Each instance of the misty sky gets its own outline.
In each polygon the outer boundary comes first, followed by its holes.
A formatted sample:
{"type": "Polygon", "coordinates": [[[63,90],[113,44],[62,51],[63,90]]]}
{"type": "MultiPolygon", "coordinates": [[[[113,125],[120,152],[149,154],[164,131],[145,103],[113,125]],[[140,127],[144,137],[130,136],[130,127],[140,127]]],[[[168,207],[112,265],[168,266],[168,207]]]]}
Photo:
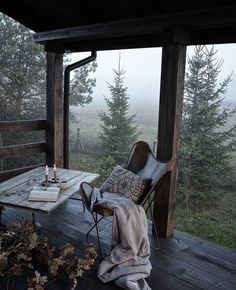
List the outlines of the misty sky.
{"type": "MultiPolygon", "coordinates": [[[[95,75],[97,82],[96,88],[94,90],[94,101],[99,100],[99,101],[104,99],[104,95],[109,97],[109,91],[107,87],[107,82],[113,83],[114,74],[112,70],[118,66],[119,53],[121,53],[121,67],[126,70],[124,82],[128,89],[128,93],[131,101],[133,102],[142,100],[155,101],[159,96],[160,71],[161,69],[161,48],[149,48],[147,49],[136,49],[122,50],[104,51],[98,52],[97,59],[98,67],[95,75]]],[[[218,51],[216,57],[224,60],[219,77],[219,81],[221,81],[226,77],[233,72],[232,81],[229,86],[228,92],[225,96],[225,101],[233,102],[236,103],[236,44],[226,44],[224,45],[215,45],[215,47],[218,51]]],[[[72,62],[76,61],[89,55],[89,53],[74,53],[72,56],[72,62]]],[[[187,52],[190,56],[194,47],[190,46],[187,52]]]]}

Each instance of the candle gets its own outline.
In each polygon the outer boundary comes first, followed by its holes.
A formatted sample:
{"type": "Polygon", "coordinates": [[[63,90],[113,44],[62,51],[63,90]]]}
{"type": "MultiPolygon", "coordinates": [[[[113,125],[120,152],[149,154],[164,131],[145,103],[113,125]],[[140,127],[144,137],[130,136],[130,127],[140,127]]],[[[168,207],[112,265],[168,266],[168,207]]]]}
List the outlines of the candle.
{"type": "Polygon", "coordinates": [[[48,175],[48,165],[46,165],[45,170],[45,175],[49,176],[48,175]]]}
{"type": "Polygon", "coordinates": [[[54,174],[54,178],[56,181],[57,178],[57,174],[56,176],[57,169],[55,163],[53,168],[54,174]]]}
{"type": "Polygon", "coordinates": [[[48,179],[48,167],[46,164],[45,171],[45,184],[47,187],[48,179]]]}

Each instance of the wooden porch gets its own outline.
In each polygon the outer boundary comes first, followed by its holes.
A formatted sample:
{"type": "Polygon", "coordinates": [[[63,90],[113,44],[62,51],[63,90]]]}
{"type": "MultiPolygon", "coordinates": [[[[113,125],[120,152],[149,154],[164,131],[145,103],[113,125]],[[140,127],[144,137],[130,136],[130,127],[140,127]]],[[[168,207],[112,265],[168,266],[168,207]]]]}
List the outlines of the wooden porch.
{"type": "MultiPolygon", "coordinates": [[[[186,47],[190,45],[220,43],[236,43],[235,29],[236,25],[236,7],[234,1],[227,1],[227,3],[215,3],[215,1],[187,1],[179,2],[173,1],[161,2],[156,5],[155,1],[142,1],[138,4],[130,0],[118,0],[115,5],[109,0],[88,2],[74,1],[68,5],[65,1],[59,0],[39,0],[35,3],[27,0],[9,0],[0,2],[0,11],[18,21],[35,32],[34,37],[35,42],[43,45],[46,53],[47,96],[46,101],[46,120],[6,122],[0,122],[0,134],[6,132],[16,132],[36,130],[44,130],[46,142],[3,147],[0,148],[0,158],[22,154],[45,153],[45,162],[49,165],[57,164],[58,167],[69,168],[68,155],[69,110],[70,80],[70,71],[96,58],[96,51],[116,49],[124,49],[154,47],[162,47],[162,55],[158,125],[157,156],[160,161],[169,160],[179,152],[181,119],[182,115],[186,52],[186,47]],[[90,51],[92,56],[70,65],[63,71],[63,54],[69,52],[82,52],[90,51]]],[[[177,167],[168,177],[168,181],[164,183],[154,206],[154,217],[160,236],[168,237],[173,234],[174,226],[175,204],[178,172],[177,167]]],[[[5,179],[31,168],[20,168],[15,170],[0,173],[0,180],[5,179]]]]}
{"type": "MultiPolygon", "coordinates": [[[[153,268],[150,277],[146,278],[148,283],[152,289],[165,290],[169,289],[173,290],[177,289],[181,290],[188,289],[196,290],[201,289],[218,290],[231,290],[236,289],[236,251],[230,250],[207,241],[200,239],[179,231],[175,231],[172,238],[160,240],[160,251],[152,250],[151,259],[150,259],[153,268]]],[[[82,254],[83,244],[86,240],[86,233],[92,220],[90,215],[87,211],[83,212],[81,201],[70,199],[48,216],[38,216],[37,220],[41,225],[39,231],[49,238],[50,243],[60,246],[68,242],[76,247],[78,255],[82,254]]],[[[81,280],[79,286],[79,290],[101,289],[106,290],[121,289],[112,283],[104,284],[96,277],[96,273],[99,262],[98,258],[95,266],[92,271],[81,280]]],[[[103,252],[108,254],[111,237],[111,220],[107,219],[100,227],[100,233],[102,244],[103,252]]],[[[24,211],[9,209],[3,212],[2,221],[7,224],[12,222],[17,218],[29,218],[30,214],[24,211]]],[[[96,235],[90,237],[90,241],[96,242],[96,235]]],[[[54,286],[51,289],[63,289],[59,282],[58,288],[54,286]]],[[[0,290],[6,290],[2,284],[0,284],[0,290]]],[[[149,235],[150,240],[154,242],[151,235],[149,235]]]]}
{"type": "MultiPolygon", "coordinates": [[[[36,32],[34,36],[36,42],[43,44],[47,55],[47,113],[46,120],[13,122],[0,122],[0,133],[39,130],[45,131],[45,142],[4,147],[0,147],[0,158],[22,154],[45,153],[45,160],[48,165],[57,164],[58,167],[67,167],[68,150],[68,114],[69,106],[68,97],[63,90],[63,54],[68,51],[72,52],[91,51],[92,56],[95,51],[103,50],[154,47],[162,47],[162,69],[161,76],[157,151],[159,160],[167,160],[177,153],[179,149],[185,67],[186,49],[187,45],[222,43],[231,43],[236,42],[236,7],[234,2],[220,3],[201,1],[194,3],[190,1],[176,2],[172,1],[160,2],[157,9],[154,1],[140,1],[140,5],[132,1],[117,1],[116,5],[111,1],[95,1],[91,9],[91,1],[73,1],[70,6],[64,1],[47,1],[9,0],[0,2],[0,11],[10,16],[36,32]]],[[[236,252],[199,239],[178,231],[174,231],[175,197],[177,182],[177,169],[168,178],[155,202],[154,213],[156,222],[160,235],[166,238],[161,240],[161,248],[159,252],[152,251],[151,261],[153,268],[151,275],[147,280],[152,289],[215,289],[236,289],[236,252]]],[[[38,220],[42,226],[39,230],[49,237],[51,243],[59,245],[69,242],[77,247],[78,253],[82,253],[85,234],[91,221],[88,213],[84,213],[80,201],[69,200],[49,216],[39,216],[38,220]]],[[[80,289],[121,289],[111,284],[104,284],[97,279],[96,274],[96,266],[92,272],[81,281],[80,289]]],[[[26,217],[30,214],[18,210],[8,209],[3,212],[2,221],[8,224],[20,217],[26,217]]],[[[105,223],[101,229],[101,234],[104,250],[109,251],[111,223],[105,223]]],[[[21,168],[12,171],[0,173],[0,180],[6,179],[31,168],[21,168]]],[[[2,283],[0,289],[4,290],[2,283]]]]}

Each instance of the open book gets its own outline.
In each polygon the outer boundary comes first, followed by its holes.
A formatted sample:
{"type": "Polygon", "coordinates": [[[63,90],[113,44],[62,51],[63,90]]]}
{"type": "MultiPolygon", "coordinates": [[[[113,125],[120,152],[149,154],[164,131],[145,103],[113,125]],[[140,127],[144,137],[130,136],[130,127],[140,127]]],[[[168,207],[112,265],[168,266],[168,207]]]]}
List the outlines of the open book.
{"type": "Polygon", "coordinates": [[[29,195],[28,201],[43,201],[56,202],[58,198],[60,190],[60,188],[54,187],[53,187],[35,186],[31,191],[29,195]]]}

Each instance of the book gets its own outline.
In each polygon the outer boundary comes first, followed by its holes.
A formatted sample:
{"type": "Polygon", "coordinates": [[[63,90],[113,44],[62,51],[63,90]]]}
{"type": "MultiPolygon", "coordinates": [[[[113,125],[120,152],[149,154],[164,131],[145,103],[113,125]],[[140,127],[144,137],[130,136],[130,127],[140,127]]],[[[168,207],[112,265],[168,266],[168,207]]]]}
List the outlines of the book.
{"type": "Polygon", "coordinates": [[[36,186],[30,191],[30,192],[28,200],[31,201],[41,201],[56,202],[58,198],[60,190],[60,188],[56,187],[55,187],[36,186]]]}

